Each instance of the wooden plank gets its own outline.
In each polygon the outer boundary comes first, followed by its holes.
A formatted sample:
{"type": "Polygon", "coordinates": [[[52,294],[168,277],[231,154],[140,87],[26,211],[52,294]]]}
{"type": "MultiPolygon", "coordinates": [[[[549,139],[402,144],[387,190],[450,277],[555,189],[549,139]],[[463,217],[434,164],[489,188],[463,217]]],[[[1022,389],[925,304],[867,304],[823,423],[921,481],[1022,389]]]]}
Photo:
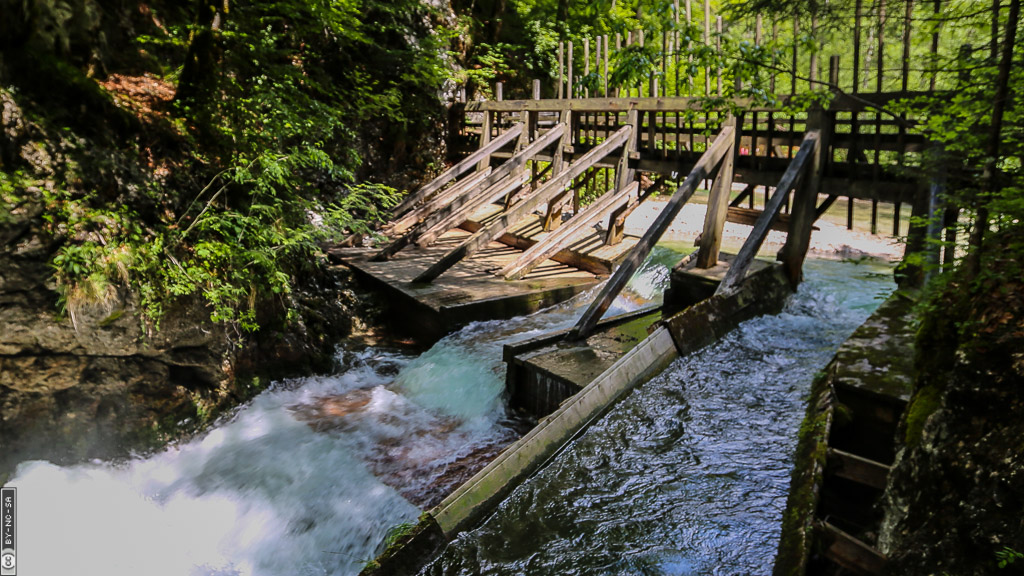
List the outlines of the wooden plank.
{"type": "Polygon", "coordinates": [[[406,197],[392,213],[400,216],[414,205],[470,169],[483,158],[498,150],[519,136],[523,129],[522,124],[517,124],[503,134],[489,142],[483,142],[480,148],[444,172],[436,178],[412,194],[406,197]]]}
{"type": "Polygon", "coordinates": [[[432,225],[426,226],[412,234],[414,243],[421,248],[429,247],[445,232],[457,226],[466,220],[475,212],[487,204],[495,201],[519,189],[530,180],[530,174],[524,170],[509,175],[477,195],[469,202],[456,211],[452,212],[432,225]]]}
{"type": "Polygon", "coordinates": [[[743,279],[750,265],[767,236],[773,221],[779,213],[784,200],[795,187],[806,170],[811,165],[809,161],[819,144],[820,132],[813,131],[805,135],[804,142],[777,186],[764,211],[738,253],[730,265],[725,277],[716,290],[716,294],[728,292],[735,289],[743,279]]]}
{"type": "MultiPolygon", "coordinates": [[[[734,138],[734,142],[725,155],[719,168],[709,195],[707,210],[696,263],[696,267],[704,269],[714,267],[717,263],[723,237],[724,228],[733,181],[733,170],[738,138],[734,138]]],[[[738,135],[742,123],[733,118],[727,124],[735,127],[736,135],[738,135]]]]}
{"type": "Polygon", "coordinates": [[[567,336],[567,340],[577,341],[588,336],[595,325],[643,262],[685,204],[692,196],[700,182],[705,179],[720,161],[734,142],[734,126],[725,126],[713,143],[697,162],[686,178],[646,232],[606,284],[600,293],[567,336]]]}
{"type": "Polygon", "coordinates": [[[481,182],[494,170],[489,166],[484,170],[475,172],[434,195],[426,202],[397,220],[392,221],[385,227],[385,231],[390,235],[402,234],[422,219],[437,210],[449,204],[464,193],[481,182]]]}
{"type": "Polygon", "coordinates": [[[828,466],[829,472],[837,476],[880,490],[884,490],[891,467],[885,464],[834,448],[829,448],[827,455],[828,466]]]}
{"type": "Polygon", "coordinates": [[[825,538],[830,541],[825,552],[826,557],[840,566],[860,576],[877,576],[884,573],[887,563],[887,558],[874,548],[825,521],[818,524],[824,533],[825,538]]]}
{"type": "Polygon", "coordinates": [[[530,273],[539,264],[563,248],[564,244],[585,228],[594,224],[622,204],[629,201],[629,196],[638,190],[639,183],[633,182],[623,189],[604,194],[580,213],[576,214],[564,225],[521,254],[517,260],[504,268],[497,274],[508,280],[518,280],[530,273]]]}
{"type": "MultiPolygon", "coordinates": [[[[566,100],[548,99],[537,100],[473,101],[466,104],[466,112],[498,111],[503,112],[517,112],[522,110],[545,111],[557,111],[565,107],[576,112],[625,112],[632,108],[641,111],[675,112],[700,111],[706,99],[695,97],[673,97],[641,98],[636,96],[566,100]]],[[[954,96],[952,91],[933,92],[908,90],[873,93],[836,94],[828,106],[828,111],[863,111],[887,106],[895,101],[930,96],[954,96]]],[[[783,96],[776,107],[767,107],[749,98],[725,98],[723,107],[735,107],[748,111],[783,112],[786,106],[794,103],[791,96],[783,96]]]]}
{"type": "Polygon", "coordinates": [[[821,187],[824,165],[824,151],[829,150],[830,135],[825,113],[820,109],[812,108],[808,113],[806,125],[809,132],[819,130],[818,142],[811,153],[809,174],[801,180],[800,185],[793,194],[793,217],[787,238],[779,257],[783,264],[783,268],[794,289],[802,279],[802,266],[809,246],[815,215],[818,193],[821,187]]]}
{"type": "MultiPolygon", "coordinates": [[[[553,142],[557,138],[565,133],[566,127],[561,123],[540,138],[510,158],[479,183],[477,190],[469,190],[445,206],[431,214],[422,222],[391,243],[372,257],[370,261],[381,261],[389,259],[414,240],[436,227],[443,221],[451,219],[453,214],[463,214],[467,205],[474,204],[474,199],[485,195],[494,190],[514,171],[521,170],[527,161],[553,142]]],[[[507,192],[509,188],[502,188],[507,192]]],[[[475,203],[479,206],[483,203],[475,203]]]]}
{"type": "Polygon", "coordinates": [[[504,163],[479,186],[482,191],[465,200],[461,205],[445,213],[440,213],[428,219],[415,233],[415,242],[422,247],[429,245],[447,230],[459,224],[474,212],[487,203],[493,202],[498,198],[513,191],[528,180],[528,176],[524,169],[528,161],[545,148],[553,144],[555,140],[563,137],[567,130],[565,124],[560,124],[521,150],[504,163]]]}
{"type": "Polygon", "coordinates": [[[412,282],[430,282],[446,271],[458,262],[480,250],[527,214],[531,212],[541,204],[549,201],[562,191],[571,181],[613,150],[624,144],[632,132],[632,126],[624,126],[598,146],[589,151],[577,161],[573,162],[564,170],[539,189],[531,194],[444,256],[437,262],[415,278],[412,282]]]}

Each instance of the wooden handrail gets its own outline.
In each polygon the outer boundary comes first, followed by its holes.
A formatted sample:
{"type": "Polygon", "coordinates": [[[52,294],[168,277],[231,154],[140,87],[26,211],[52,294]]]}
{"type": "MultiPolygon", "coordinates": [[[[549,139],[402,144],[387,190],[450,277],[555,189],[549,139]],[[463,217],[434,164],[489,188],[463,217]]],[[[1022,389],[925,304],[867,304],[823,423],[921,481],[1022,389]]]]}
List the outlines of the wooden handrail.
{"type": "Polygon", "coordinates": [[[567,340],[580,340],[587,337],[613,301],[643,262],[685,204],[692,196],[698,184],[708,176],[734,144],[734,126],[725,126],[697,162],[686,178],[649,228],[605,285],[601,292],[567,336],[567,340]]]}
{"type": "Polygon", "coordinates": [[[414,279],[413,282],[430,282],[460,261],[478,251],[506,231],[510,226],[559,193],[571,181],[613,150],[624,144],[632,131],[632,126],[624,126],[552,178],[543,186],[513,206],[502,215],[467,239],[414,279]]]}
{"type": "Polygon", "coordinates": [[[439,215],[431,218],[414,234],[415,242],[421,246],[429,245],[439,236],[447,230],[460,224],[481,207],[506,194],[529,179],[529,175],[524,172],[526,164],[529,160],[559,139],[569,128],[564,124],[559,124],[507,160],[480,186],[482,192],[474,194],[458,207],[450,211],[444,216],[439,215]],[[510,180],[517,181],[516,185],[509,185],[510,180]]]}
{"type": "Polygon", "coordinates": [[[743,279],[749,267],[765,239],[787,196],[797,185],[810,165],[809,161],[820,142],[820,130],[814,130],[805,134],[799,150],[778,183],[775,191],[737,255],[732,261],[724,279],[716,290],[716,294],[725,293],[735,288],[743,279]]]}
{"type": "Polygon", "coordinates": [[[539,264],[562,248],[564,243],[584,228],[596,222],[622,205],[629,200],[629,196],[638,190],[639,183],[633,181],[623,189],[606,193],[579,213],[574,215],[568,222],[564,224],[521,254],[518,259],[501,270],[498,274],[508,280],[515,280],[520,279],[530,273],[539,264]]]}
{"type": "Polygon", "coordinates": [[[400,216],[410,209],[417,203],[473,167],[482,159],[496,151],[516,138],[520,136],[524,128],[523,124],[517,123],[507,131],[489,142],[444,172],[433,180],[405,198],[393,211],[394,216],[400,216]]]}
{"type": "Polygon", "coordinates": [[[525,166],[527,160],[536,155],[567,130],[565,124],[559,124],[522,150],[511,157],[473,188],[465,190],[454,200],[428,216],[425,220],[412,227],[403,235],[371,257],[371,261],[384,261],[389,259],[419,236],[435,227],[454,213],[458,213],[468,203],[472,203],[480,192],[485,195],[491,190],[504,184],[511,173],[525,166]]]}

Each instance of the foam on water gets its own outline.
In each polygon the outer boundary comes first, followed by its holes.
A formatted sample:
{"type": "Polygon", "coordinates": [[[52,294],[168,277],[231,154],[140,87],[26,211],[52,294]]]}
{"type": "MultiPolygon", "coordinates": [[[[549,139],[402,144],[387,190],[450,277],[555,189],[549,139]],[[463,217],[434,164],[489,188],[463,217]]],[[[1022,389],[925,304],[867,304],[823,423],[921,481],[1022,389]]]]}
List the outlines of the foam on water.
{"type": "MultiPolygon", "coordinates": [[[[509,437],[502,397],[504,381],[501,345],[572,326],[597,290],[535,315],[504,321],[475,323],[444,339],[418,358],[381,350],[341,351],[344,369],[335,374],[278,383],[200,437],[148,457],[121,463],[94,463],[62,468],[46,462],[27,462],[19,466],[10,484],[19,488],[19,563],[26,574],[183,575],[304,575],[355,574],[373,555],[390,526],[415,520],[420,511],[403,496],[422,494],[450,473],[446,465],[509,437]]],[[[659,291],[669,265],[680,257],[659,249],[656,262],[648,262],[628,288],[633,294],[616,300],[608,315],[633,310],[659,291]]]]}
{"type": "Polygon", "coordinates": [[[790,477],[792,451],[810,382],[843,340],[893,288],[889,271],[833,262],[807,262],[807,280],[781,314],[747,321],[719,342],[673,363],[664,373],[632,392],[527,482],[518,487],[480,527],[460,535],[424,573],[433,575],[474,574],[770,574],[790,477]]]}

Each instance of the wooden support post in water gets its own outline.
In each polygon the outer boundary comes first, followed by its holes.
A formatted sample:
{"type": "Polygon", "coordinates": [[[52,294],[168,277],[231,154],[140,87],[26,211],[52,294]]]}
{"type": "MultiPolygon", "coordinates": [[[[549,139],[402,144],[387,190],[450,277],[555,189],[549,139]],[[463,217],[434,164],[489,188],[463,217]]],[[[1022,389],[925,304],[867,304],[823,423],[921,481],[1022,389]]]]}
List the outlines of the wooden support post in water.
{"type": "Polygon", "coordinates": [[[589,151],[559,174],[552,177],[550,181],[536,191],[532,193],[495,220],[479,230],[458,246],[446,254],[441,259],[415,278],[414,283],[432,281],[463,259],[472,255],[503,234],[511,226],[527,215],[540,205],[549,201],[557,195],[573,180],[613,150],[624,144],[632,131],[632,126],[626,126],[589,151]]]}
{"type": "Polygon", "coordinates": [[[706,269],[716,266],[720,251],[733,181],[733,173],[735,157],[738,151],[741,134],[742,117],[728,119],[724,125],[734,127],[734,143],[726,153],[719,168],[709,195],[707,211],[696,264],[697,267],[706,269]]]}
{"type": "Polygon", "coordinates": [[[717,289],[716,293],[725,293],[732,290],[738,286],[769,232],[772,223],[780,211],[784,200],[802,178],[819,143],[820,132],[815,130],[806,134],[797,153],[780,180],[773,195],[755,224],[750,234],[738,253],[731,263],[725,277],[717,289]]]}
{"type": "Polygon", "coordinates": [[[803,178],[794,195],[792,216],[786,242],[779,256],[791,285],[795,288],[802,279],[802,267],[810,242],[810,238],[816,216],[816,206],[817,196],[820,189],[824,166],[823,157],[829,154],[831,137],[830,131],[831,127],[827,122],[824,111],[818,106],[808,112],[807,126],[808,131],[819,130],[819,142],[812,153],[810,161],[809,174],[803,178]]]}
{"type": "Polygon", "coordinates": [[[655,220],[606,284],[599,295],[591,304],[572,330],[566,336],[567,340],[576,341],[587,337],[613,301],[640,266],[668,227],[674,220],[683,206],[692,196],[700,182],[706,178],[734,143],[734,127],[726,125],[700,158],[673,196],[661,211],[655,220]]]}

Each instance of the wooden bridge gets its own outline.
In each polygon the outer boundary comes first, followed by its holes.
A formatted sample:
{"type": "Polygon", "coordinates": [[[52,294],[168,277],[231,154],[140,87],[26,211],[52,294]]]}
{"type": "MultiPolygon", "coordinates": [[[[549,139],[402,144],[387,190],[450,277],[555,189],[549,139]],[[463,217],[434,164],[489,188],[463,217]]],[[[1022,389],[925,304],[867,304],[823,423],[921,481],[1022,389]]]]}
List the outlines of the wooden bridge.
{"type": "MultiPolygon", "coordinates": [[[[380,232],[385,241],[365,247],[366,238],[353,237],[330,252],[389,295],[396,326],[429,342],[471,321],[506,318],[536,310],[600,285],[575,327],[505,347],[510,404],[538,416],[538,426],[423,517],[412,538],[381,558],[383,573],[401,566],[418,566],[446,540],[473,523],[624,392],[661,369],[670,359],[708,344],[746,318],[780,309],[785,296],[798,284],[815,222],[827,211],[845,208],[847,228],[854,228],[857,206],[869,210],[870,232],[879,233],[880,212],[892,211],[892,236],[907,235],[907,250],[922,250],[933,263],[952,261],[957,208],[940,203],[941,182],[930,181],[921,168],[938,147],[913,131],[920,119],[894,110],[898,102],[951,89],[964,80],[934,66],[943,50],[938,31],[931,31],[928,67],[911,70],[914,2],[906,2],[899,58],[886,57],[884,0],[872,15],[858,1],[850,46],[831,46],[853,55],[853,67],[841,70],[839,55],[828,59],[826,75],[819,74],[818,52],[799,54],[799,30],[820,33],[813,15],[792,19],[792,56],[784,69],[775,56],[768,73],[772,93],[788,84],[790,95],[771,101],[741,97],[744,87],[720,68],[694,66],[694,44],[675,27],[662,33],[659,57],[647,80],[627,87],[610,85],[610,54],[645,42],[643,30],[611,39],[606,35],[584,41],[582,55],[571,42],[558,45],[557,84],[545,87],[537,80],[520,98],[506,99],[500,82],[489,100],[453,103],[449,146],[460,154],[455,163],[433,181],[408,195],[380,232]],[[707,204],[696,251],[674,266],[663,306],[603,320],[603,316],[668,228],[700,191],[707,204]],[[626,235],[626,218],[657,193],[671,196],[641,236],[626,235]],[[750,233],[736,254],[722,252],[723,228],[728,221],[749,225],[750,233]],[[775,262],[755,259],[769,230],[786,231],[786,241],[775,262]],[[876,17],[872,77],[860,41],[876,17]],[[811,104],[801,106],[801,87],[819,90],[811,104]],[[938,239],[946,228],[944,253],[925,239],[938,239]]],[[[830,547],[826,560],[868,574],[880,556],[869,545],[844,535],[843,546],[830,547]]],[[[724,24],[718,17],[713,39],[709,4],[704,0],[704,44],[720,43],[724,24]]],[[[744,25],[756,48],[764,41],[761,16],[744,25]]],[[[773,43],[786,22],[775,21],[770,26],[773,43]]],[[[690,0],[686,1],[686,25],[690,25],[690,0]]]]}

